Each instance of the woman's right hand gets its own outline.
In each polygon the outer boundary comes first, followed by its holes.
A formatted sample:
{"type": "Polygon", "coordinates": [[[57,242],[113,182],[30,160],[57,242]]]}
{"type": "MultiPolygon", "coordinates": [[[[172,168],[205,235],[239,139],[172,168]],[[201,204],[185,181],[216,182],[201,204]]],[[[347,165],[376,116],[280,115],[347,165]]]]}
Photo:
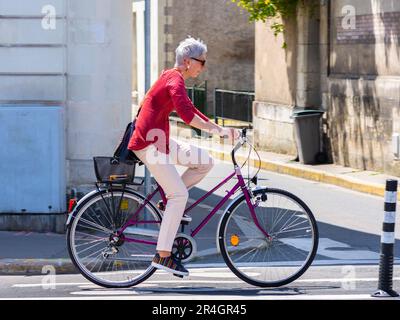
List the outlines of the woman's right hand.
{"type": "Polygon", "coordinates": [[[221,127],[219,134],[221,138],[229,138],[233,140],[233,141],[239,138],[241,133],[240,134],[240,130],[233,128],[231,128],[221,127]]]}

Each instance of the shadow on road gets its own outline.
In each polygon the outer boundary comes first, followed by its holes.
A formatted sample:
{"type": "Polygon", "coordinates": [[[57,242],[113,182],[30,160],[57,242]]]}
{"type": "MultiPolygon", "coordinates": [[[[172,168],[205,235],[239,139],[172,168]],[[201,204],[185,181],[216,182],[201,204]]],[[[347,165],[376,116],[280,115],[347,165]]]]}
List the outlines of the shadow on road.
{"type": "Polygon", "coordinates": [[[147,288],[138,288],[134,289],[136,292],[145,294],[158,294],[162,293],[167,294],[169,293],[174,294],[180,293],[189,295],[192,294],[199,295],[197,294],[212,295],[226,295],[249,296],[266,295],[273,296],[303,295],[307,293],[312,290],[335,290],[341,287],[339,286],[309,286],[305,287],[299,286],[293,287],[271,288],[226,288],[204,287],[191,287],[175,287],[171,288],[169,287],[147,288]]]}

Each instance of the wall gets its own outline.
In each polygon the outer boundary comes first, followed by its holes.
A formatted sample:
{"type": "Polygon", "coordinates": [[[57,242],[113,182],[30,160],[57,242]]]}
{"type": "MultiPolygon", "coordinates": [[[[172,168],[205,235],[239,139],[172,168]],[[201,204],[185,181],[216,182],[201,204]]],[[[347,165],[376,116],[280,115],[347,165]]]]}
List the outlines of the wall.
{"type": "Polygon", "coordinates": [[[83,1],[75,0],[68,0],[68,59],[67,146],[68,184],[73,186],[94,181],[94,173],[92,161],[92,156],[103,155],[112,155],[118,140],[131,116],[132,66],[132,0],[87,0],[83,1]]]}
{"type": "Polygon", "coordinates": [[[329,73],[327,93],[329,101],[329,110],[327,119],[330,145],[334,162],[345,165],[366,170],[376,170],[394,174],[400,174],[400,164],[394,159],[391,144],[392,134],[399,131],[400,80],[400,50],[398,43],[400,36],[400,2],[388,0],[378,1],[353,1],[333,1],[331,9],[332,15],[331,24],[329,62],[329,73]],[[354,20],[349,19],[354,14],[354,20]],[[353,9],[345,7],[351,5],[353,9]]]}
{"type": "Polygon", "coordinates": [[[83,1],[73,0],[34,0],[27,2],[23,0],[0,0],[0,27],[2,31],[0,35],[0,103],[28,103],[63,106],[66,114],[65,128],[66,132],[67,184],[72,186],[93,181],[92,157],[96,155],[110,155],[131,116],[132,17],[132,0],[87,0],[83,1]],[[43,28],[48,24],[44,18],[47,12],[46,5],[54,9],[55,18],[54,27],[43,28]]]}
{"type": "Polygon", "coordinates": [[[166,0],[165,6],[166,22],[164,27],[166,35],[166,42],[164,48],[160,48],[164,53],[163,65],[167,68],[173,67],[175,62],[175,50],[179,43],[189,35],[203,40],[208,45],[207,66],[206,72],[195,82],[187,81],[188,85],[195,83],[200,84],[203,80],[208,80],[208,100],[209,112],[213,111],[213,91],[216,87],[224,89],[254,91],[254,23],[249,23],[247,12],[240,10],[235,4],[228,0],[204,0],[200,1],[192,0],[166,0]]]}
{"type": "Polygon", "coordinates": [[[400,74],[400,49],[398,45],[400,38],[400,2],[392,0],[377,1],[373,0],[339,0],[324,2],[313,16],[303,10],[298,13],[295,30],[293,23],[286,21],[286,33],[274,39],[268,25],[260,22],[256,24],[256,100],[253,107],[255,116],[254,120],[256,144],[264,149],[296,155],[293,132],[293,123],[289,117],[294,107],[319,108],[326,111],[323,121],[324,147],[334,163],[361,169],[380,171],[396,175],[400,175],[400,162],[394,158],[392,150],[392,134],[399,134],[400,74]],[[280,47],[284,40],[287,44],[285,51],[280,47]]]}
{"type": "Polygon", "coordinates": [[[23,0],[0,0],[0,103],[29,103],[64,104],[66,96],[65,88],[66,82],[66,61],[65,57],[66,51],[65,45],[66,23],[66,5],[64,0],[52,0],[51,4],[55,11],[55,19],[50,23],[43,19],[48,11],[46,7],[50,1],[42,0],[34,0],[27,2],[23,0]],[[52,24],[55,23],[55,29],[52,24]]]}
{"type": "Polygon", "coordinates": [[[26,1],[22,0],[0,0],[0,132],[1,157],[0,168],[0,182],[4,187],[0,197],[0,230],[11,230],[62,231],[65,218],[66,201],[65,138],[65,118],[67,93],[67,61],[66,57],[67,9],[65,0],[55,0],[51,1],[39,0],[26,1]]]}
{"type": "Polygon", "coordinates": [[[321,85],[320,76],[321,70],[320,66],[319,19],[308,10],[299,10],[297,18],[288,19],[281,21],[285,26],[285,33],[275,36],[270,27],[270,22],[265,23],[261,22],[256,22],[256,49],[255,80],[256,96],[253,104],[254,134],[256,146],[271,151],[287,154],[296,155],[297,151],[295,141],[293,121],[291,117],[294,108],[312,108],[319,109],[321,105],[321,98],[320,91],[321,85]]]}

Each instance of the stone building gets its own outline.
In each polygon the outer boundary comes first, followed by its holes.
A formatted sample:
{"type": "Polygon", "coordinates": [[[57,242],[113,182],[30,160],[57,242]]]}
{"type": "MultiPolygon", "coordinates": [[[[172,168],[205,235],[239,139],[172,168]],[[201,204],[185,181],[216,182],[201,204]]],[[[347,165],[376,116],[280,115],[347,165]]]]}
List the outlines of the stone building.
{"type": "MultiPolygon", "coordinates": [[[[209,110],[211,114],[213,101],[213,91],[216,87],[224,89],[254,91],[254,23],[248,22],[248,13],[240,9],[229,0],[160,0],[151,2],[152,8],[152,38],[151,42],[152,60],[152,82],[156,80],[163,69],[172,68],[175,62],[175,50],[179,43],[189,35],[203,40],[208,45],[207,69],[197,80],[186,82],[189,86],[195,84],[199,85],[207,79],[208,91],[208,102],[209,110]]],[[[142,57],[144,40],[141,36],[143,32],[143,1],[134,1],[134,21],[138,22],[134,35],[137,52],[134,56],[133,66],[134,72],[133,91],[138,91],[139,101],[144,94],[143,75],[144,66],[142,57]]]]}
{"type": "Polygon", "coordinates": [[[256,101],[253,106],[255,134],[258,145],[271,150],[295,155],[296,153],[291,115],[294,107],[307,108],[316,108],[325,110],[323,130],[325,148],[334,163],[366,170],[375,170],[400,175],[400,166],[398,148],[400,93],[400,51],[399,47],[400,31],[400,2],[392,0],[375,1],[371,0],[329,0],[321,2],[319,9],[312,14],[306,9],[300,9],[296,21],[286,21],[286,32],[275,39],[267,23],[256,23],[256,58],[255,81],[256,101]],[[287,45],[287,50],[281,48],[284,41],[287,45]]]}

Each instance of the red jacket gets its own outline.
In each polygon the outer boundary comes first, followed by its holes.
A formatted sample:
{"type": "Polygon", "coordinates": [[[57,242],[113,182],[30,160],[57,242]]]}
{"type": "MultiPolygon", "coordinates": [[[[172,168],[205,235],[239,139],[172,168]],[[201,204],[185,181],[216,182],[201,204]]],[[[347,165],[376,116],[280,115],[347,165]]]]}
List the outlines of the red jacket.
{"type": "Polygon", "coordinates": [[[195,114],[199,115],[204,121],[209,121],[207,117],[198,110],[196,108],[188,97],[186,90],[183,76],[178,70],[174,69],[165,70],[147,93],[141,105],[141,109],[137,119],[134,133],[129,142],[128,149],[133,150],[140,150],[153,143],[160,152],[169,154],[169,116],[172,111],[176,111],[183,121],[188,124],[191,122],[195,114]]]}

